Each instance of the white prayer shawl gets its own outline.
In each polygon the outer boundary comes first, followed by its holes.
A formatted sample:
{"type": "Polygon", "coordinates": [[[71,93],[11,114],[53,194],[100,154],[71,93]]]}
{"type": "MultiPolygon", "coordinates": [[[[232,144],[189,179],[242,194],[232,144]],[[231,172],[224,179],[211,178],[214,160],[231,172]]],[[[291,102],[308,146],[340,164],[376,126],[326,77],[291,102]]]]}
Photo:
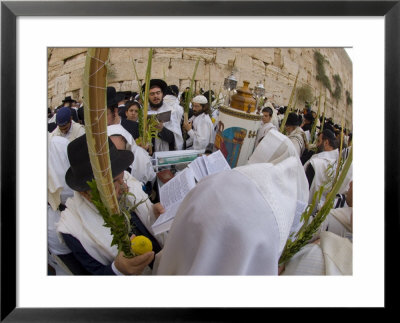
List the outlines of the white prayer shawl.
{"type": "Polygon", "coordinates": [[[257,132],[257,133],[255,144],[255,148],[259,143],[266,135],[271,129],[277,129],[272,122],[267,122],[269,123],[261,123],[261,124],[257,132]]]}
{"type": "MultiPolygon", "coordinates": [[[[278,116],[277,111],[274,107],[270,101],[267,101],[264,105],[264,107],[270,107],[272,110],[273,112],[270,123],[271,122],[278,130],[279,126],[279,120],[278,116]]],[[[258,142],[257,140],[256,142],[258,142]]]]}
{"type": "Polygon", "coordinates": [[[188,149],[201,150],[206,149],[207,145],[213,140],[213,125],[211,120],[208,114],[203,113],[198,116],[193,116],[188,120],[192,122],[192,129],[188,133],[189,137],[187,141],[187,145],[194,144],[188,149]]]}
{"type": "Polygon", "coordinates": [[[56,114],[54,113],[52,117],[48,119],[48,123],[56,122],[56,114]]]}
{"type": "Polygon", "coordinates": [[[60,136],[65,138],[69,140],[69,142],[70,142],[79,137],[85,134],[85,128],[81,124],[77,123],[72,120],[71,123],[72,123],[70,128],[68,132],[65,134],[60,131],[58,125],[50,134],[51,137],[56,136],[60,136]]]}
{"type": "MultiPolygon", "coordinates": [[[[108,265],[112,263],[118,252],[117,246],[111,246],[112,236],[109,228],[103,226],[104,220],[94,205],[83,197],[78,192],[74,192],[73,198],[68,199],[66,203],[67,208],[61,213],[61,217],[57,227],[58,232],[70,234],[80,241],[85,250],[95,259],[104,265],[108,265]]],[[[151,226],[155,220],[153,209],[153,205],[148,199],[147,194],[143,192],[141,184],[127,172],[124,172],[124,178],[129,188],[129,192],[134,193],[137,202],[147,198],[146,202],[139,205],[135,212],[149,231],[153,233],[151,226]]],[[[128,198],[134,201],[133,197],[129,196],[128,198]]],[[[158,240],[162,246],[163,241],[158,240]]]]}
{"type": "Polygon", "coordinates": [[[141,182],[145,184],[149,181],[154,183],[156,176],[151,161],[151,159],[147,151],[141,147],[137,145],[134,139],[130,133],[124,128],[119,124],[114,125],[107,126],[107,132],[108,136],[115,135],[122,135],[126,139],[127,143],[127,149],[132,151],[134,155],[134,160],[130,167],[131,167],[131,175],[141,182]]]}
{"type": "Polygon", "coordinates": [[[305,175],[299,176],[302,167],[300,161],[292,157],[277,165],[267,164],[254,164],[240,167],[204,178],[186,196],[179,208],[161,254],[157,254],[153,273],[160,275],[277,275],[278,263],[280,255],[289,233],[295,213],[296,203],[299,197],[306,201],[308,197],[307,192],[301,191],[308,184],[305,175]]]}
{"type": "MultiPolygon", "coordinates": [[[[313,198],[314,193],[323,185],[327,183],[329,179],[326,173],[326,171],[329,165],[335,165],[337,161],[338,157],[338,149],[330,151],[325,151],[314,155],[306,162],[304,166],[304,170],[306,171],[309,164],[311,164],[315,172],[313,180],[310,187],[309,203],[311,203],[313,198]]],[[[321,198],[321,204],[325,199],[326,195],[329,190],[330,186],[326,186],[325,192],[321,198]]],[[[336,168],[334,167],[333,172],[336,168]]]]}
{"type": "Polygon", "coordinates": [[[352,275],[352,243],[347,238],[343,238],[331,232],[326,231],[321,233],[320,245],[313,243],[309,244],[304,247],[296,254],[292,258],[285,266],[285,269],[282,275],[352,275]]]}
{"type": "Polygon", "coordinates": [[[288,137],[293,143],[300,158],[305,149],[305,145],[306,139],[304,131],[300,128],[302,127],[296,127],[288,136],[288,137]]]}
{"type": "Polygon", "coordinates": [[[332,209],[320,227],[319,232],[329,231],[341,237],[348,237],[352,235],[352,227],[351,223],[352,211],[352,207],[345,207],[341,208],[332,209]]]}
{"type": "Polygon", "coordinates": [[[73,192],[65,182],[65,174],[70,166],[67,154],[67,148],[69,141],[63,137],[57,136],[52,137],[48,136],[48,187],[47,191],[48,195],[48,203],[49,203],[47,211],[48,249],[53,255],[67,254],[71,252],[69,248],[65,244],[58,236],[56,230],[56,224],[60,218],[60,212],[58,209],[60,202],[65,203],[68,197],[73,196],[73,192]]]}
{"type": "Polygon", "coordinates": [[[277,111],[274,107],[273,109],[272,107],[273,113],[271,121],[274,126],[278,129],[279,129],[279,120],[278,116],[277,111]]]}
{"type": "MultiPolygon", "coordinates": [[[[164,123],[164,127],[173,132],[175,141],[175,150],[181,150],[183,146],[183,140],[181,128],[181,117],[182,119],[181,110],[176,103],[172,103],[164,102],[162,106],[159,109],[155,110],[159,113],[169,111],[171,111],[171,117],[170,121],[164,123]]],[[[154,151],[168,151],[169,147],[168,143],[164,141],[159,138],[155,138],[155,144],[154,151]]]]}
{"type": "Polygon", "coordinates": [[[272,130],[267,132],[267,133],[257,146],[252,154],[249,159],[248,164],[261,163],[271,163],[276,164],[291,156],[297,157],[297,153],[293,144],[289,138],[282,134],[273,127],[272,130]]]}
{"type": "Polygon", "coordinates": [[[166,95],[163,100],[165,101],[167,105],[171,105],[175,107],[178,112],[177,114],[177,118],[181,121],[183,117],[184,111],[183,107],[181,106],[178,98],[172,95],[166,95]]]}
{"type": "Polygon", "coordinates": [[[65,175],[67,171],[70,166],[67,153],[67,148],[69,141],[65,138],[58,136],[48,136],[48,202],[53,210],[57,210],[59,205],[61,202],[65,203],[67,197],[74,195],[72,191],[68,186],[65,181],[65,175]]]}

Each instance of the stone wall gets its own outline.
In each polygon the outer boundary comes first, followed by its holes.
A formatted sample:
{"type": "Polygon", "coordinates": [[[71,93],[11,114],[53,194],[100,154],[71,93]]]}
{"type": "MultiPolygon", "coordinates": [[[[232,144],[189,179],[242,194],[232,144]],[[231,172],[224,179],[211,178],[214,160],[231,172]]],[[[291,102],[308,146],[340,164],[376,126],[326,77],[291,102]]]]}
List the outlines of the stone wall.
{"type": "MultiPolygon", "coordinates": [[[[196,90],[209,88],[209,79],[211,84],[211,88],[217,93],[223,90],[223,80],[233,72],[238,81],[238,87],[243,86],[243,80],[249,80],[251,88],[261,81],[266,89],[266,95],[269,100],[279,105],[287,105],[289,100],[296,75],[299,70],[298,88],[304,85],[310,86],[317,99],[321,88],[326,95],[326,117],[332,117],[335,122],[340,124],[343,115],[345,117],[346,127],[352,129],[352,107],[346,104],[346,90],[352,95],[352,63],[344,49],[340,48],[209,48],[202,48],[154,48],[152,67],[152,77],[165,79],[168,84],[177,84],[181,90],[189,86],[196,61],[200,59],[195,81],[196,90]],[[338,103],[316,78],[317,66],[314,57],[314,51],[318,51],[326,57],[325,70],[334,90],[333,75],[339,74],[343,85],[342,95],[338,103]]],[[[82,82],[86,53],[86,48],[48,48],[48,105],[53,109],[59,105],[64,97],[69,95],[78,100],[82,100],[83,89],[82,82]]],[[[133,66],[134,60],[139,78],[143,81],[147,65],[148,48],[111,48],[108,69],[108,84],[115,87],[117,91],[138,91],[138,85],[133,66]]],[[[297,108],[305,107],[303,102],[297,102],[297,108]]],[[[317,112],[318,106],[315,102],[312,109],[317,112]]]]}

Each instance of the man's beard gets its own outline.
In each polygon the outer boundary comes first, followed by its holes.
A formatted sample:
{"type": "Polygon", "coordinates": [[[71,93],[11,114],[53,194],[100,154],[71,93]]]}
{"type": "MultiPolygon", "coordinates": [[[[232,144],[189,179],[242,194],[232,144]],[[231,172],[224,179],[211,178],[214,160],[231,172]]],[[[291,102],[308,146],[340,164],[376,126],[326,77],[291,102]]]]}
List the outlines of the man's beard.
{"type": "Polygon", "coordinates": [[[194,116],[198,116],[204,112],[202,111],[194,111],[193,109],[193,114],[194,116]]]}
{"type": "Polygon", "coordinates": [[[320,153],[324,151],[324,149],[323,144],[319,145],[317,147],[317,153],[320,153]]]}
{"type": "Polygon", "coordinates": [[[163,104],[163,99],[161,99],[160,103],[156,104],[153,103],[149,100],[150,107],[154,109],[156,109],[160,108],[163,104]]]}

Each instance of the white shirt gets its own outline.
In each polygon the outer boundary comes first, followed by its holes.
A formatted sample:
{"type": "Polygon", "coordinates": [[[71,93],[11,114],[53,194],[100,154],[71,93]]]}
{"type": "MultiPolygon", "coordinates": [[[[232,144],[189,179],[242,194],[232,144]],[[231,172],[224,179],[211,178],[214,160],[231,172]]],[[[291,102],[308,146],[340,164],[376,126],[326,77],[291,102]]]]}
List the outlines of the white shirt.
{"type": "Polygon", "coordinates": [[[213,137],[213,125],[211,120],[208,114],[203,113],[198,116],[194,116],[189,119],[189,121],[192,121],[192,129],[188,131],[189,139],[188,137],[187,144],[188,146],[192,145],[189,149],[199,150],[206,149],[207,145],[212,141],[213,137]]]}

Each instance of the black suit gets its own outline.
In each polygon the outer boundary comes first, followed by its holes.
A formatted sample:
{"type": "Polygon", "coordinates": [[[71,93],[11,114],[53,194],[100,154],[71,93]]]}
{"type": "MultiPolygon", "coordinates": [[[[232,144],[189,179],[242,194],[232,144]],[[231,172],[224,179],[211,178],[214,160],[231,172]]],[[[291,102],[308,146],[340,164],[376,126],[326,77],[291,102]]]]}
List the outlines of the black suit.
{"type": "Polygon", "coordinates": [[[135,139],[139,138],[139,127],[138,122],[126,119],[121,119],[121,126],[129,132],[133,137],[135,139]]]}

